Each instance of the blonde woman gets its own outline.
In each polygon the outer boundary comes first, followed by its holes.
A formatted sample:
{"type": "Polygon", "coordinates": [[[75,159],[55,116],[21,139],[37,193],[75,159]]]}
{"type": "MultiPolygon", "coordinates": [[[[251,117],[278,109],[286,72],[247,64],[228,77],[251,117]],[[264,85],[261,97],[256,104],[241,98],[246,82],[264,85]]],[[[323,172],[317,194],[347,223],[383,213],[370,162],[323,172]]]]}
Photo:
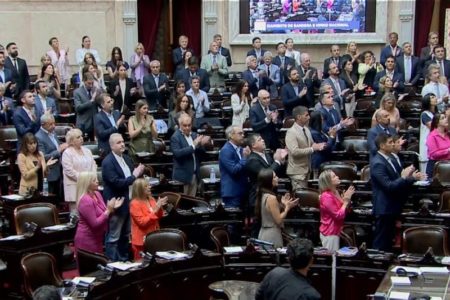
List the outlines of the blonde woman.
{"type": "Polygon", "coordinates": [[[75,248],[76,250],[81,249],[98,253],[103,253],[103,245],[104,237],[108,227],[108,221],[109,217],[114,211],[114,210],[122,205],[124,200],[123,198],[118,199],[112,198],[106,205],[102,196],[98,189],[98,181],[96,172],[87,171],[89,172],[80,172],[78,179],[76,189],[77,209],[79,217],[79,220],[74,240],[75,248]]]}
{"type": "Polygon", "coordinates": [[[378,124],[376,120],[376,114],[381,110],[386,110],[389,114],[390,125],[398,130],[399,129],[400,121],[400,114],[398,109],[396,106],[396,99],[394,95],[390,93],[386,93],[381,99],[379,109],[376,110],[373,115],[372,120],[372,127],[376,126],[378,124]]]}
{"type": "Polygon", "coordinates": [[[135,53],[130,57],[131,77],[136,84],[139,90],[143,84],[143,79],[145,75],[149,74],[150,62],[148,55],[146,55],[144,47],[142,43],[138,43],[135,48],[135,53]]]}
{"type": "Polygon", "coordinates": [[[159,229],[159,220],[163,215],[163,211],[162,207],[167,204],[168,199],[167,196],[162,198],[160,196],[157,201],[153,197],[151,191],[151,187],[147,180],[140,177],[139,179],[135,180],[132,186],[132,199],[130,206],[132,245],[135,260],[141,259],[139,254],[143,249],[143,242],[146,235],[151,232],[159,229]]]}
{"type": "Polygon", "coordinates": [[[76,210],[76,187],[79,176],[81,172],[86,171],[97,172],[97,166],[90,150],[83,146],[83,138],[81,130],[76,128],[68,131],[66,135],[66,141],[69,146],[67,148],[63,153],[62,157],[63,177],[65,201],[68,202],[72,212],[76,210]]]}
{"type": "Polygon", "coordinates": [[[151,153],[155,150],[154,148],[153,139],[157,138],[158,134],[157,132],[156,123],[153,117],[148,112],[148,104],[146,100],[141,99],[136,102],[135,108],[136,114],[129,119],[128,124],[128,130],[130,138],[129,150],[132,157],[134,158],[137,152],[147,152],[151,153]]]}

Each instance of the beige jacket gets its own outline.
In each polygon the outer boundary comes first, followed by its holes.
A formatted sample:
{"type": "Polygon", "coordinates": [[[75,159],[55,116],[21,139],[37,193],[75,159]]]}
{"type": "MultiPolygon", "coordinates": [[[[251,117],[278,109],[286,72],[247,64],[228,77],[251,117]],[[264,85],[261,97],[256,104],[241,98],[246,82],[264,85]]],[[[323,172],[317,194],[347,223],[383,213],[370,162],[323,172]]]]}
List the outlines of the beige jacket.
{"type": "Polygon", "coordinates": [[[311,155],[313,151],[312,147],[313,141],[311,133],[308,127],[304,127],[308,140],[306,138],[300,126],[295,122],[292,127],[288,129],[286,134],[285,141],[288,151],[288,158],[287,175],[306,175],[310,172],[311,168],[311,155]]]}

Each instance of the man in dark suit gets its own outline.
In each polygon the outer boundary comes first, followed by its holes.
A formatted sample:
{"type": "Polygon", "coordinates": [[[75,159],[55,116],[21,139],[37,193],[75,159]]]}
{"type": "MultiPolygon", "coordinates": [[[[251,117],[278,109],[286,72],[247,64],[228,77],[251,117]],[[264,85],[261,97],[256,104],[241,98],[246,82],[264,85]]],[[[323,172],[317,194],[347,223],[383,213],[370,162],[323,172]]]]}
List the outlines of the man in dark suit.
{"type": "Polygon", "coordinates": [[[375,140],[380,133],[384,133],[389,136],[393,136],[397,135],[397,130],[393,127],[389,126],[390,123],[389,114],[386,110],[379,110],[375,116],[377,123],[377,125],[369,129],[367,136],[367,142],[369,150],[369,154],[370,160],[377,154],[378,149],[375,143],[375,140]]]}
{"type": "Polygon", "coordinates": [[[258,102],[253,105],[250,110],[250,119],[252,127],[255,133],[259,133],[263,138],[269,148],[275,151],[280,145],[277,129],[279,122],[278,118],[279,114],[277,109],[275,105],[270,105],[270,95],[268,91],[264,90],[260,90],[258,93],[258,102]]]}
{"type": "Polygon", "coordinates": [[[122,113],[132,109],[132,106],[135,100],[134,98],[137,93],[137,88],[136,90],[135,84],[132,79],[127,77],[127,70],[125,65],[121,64],[118,68],[118,78],[110,82],[109,89],[109,93],[113,96],[114,100],[114,109],[122,113]]]}
{"type": "Polygon", "coordinates": [[[94,140],[94,123],[93,119],[97,112],[97,104],[95,101],[97,94],[101,91],[97,91],[94,86],[94,77],[90,74],[86,74],[83,79],[84,85],[81,86],[74,91],[74,103],[76,114],[76,127],[82,131],[84,135],[87,135],[90,140],[94,140]]]}
{"type": "Polygon", "coordinates": [[[254,219],[255,205],[256,201],[257,179],[259,173],[262,169],[271,168],[278,176],[287,155],[287,150],[281,149],[277,149],[272,157],[266,153],[266,149],[265,140],[258,134],[256,133],[249,136],[247,140],[247,143],[251,150],[251,152],[247,159],[247,162],[245,166],[249,179],[250,184],[249,197],[249,217],[252,218],[252,237],[257,238],[260,227],[260,220],[254,219]]]}
{"type": "Polygon", "coordinates": [[[311,59],[309,53],[301,53],[300,58],[301,63],[298,68],[300,77],[302,81],[303,81],[307,88],[307,94],[306,94],[308,105],[305,106],[309,108],[314,107],[315,103],[314,89],[320,87],[321,83],[321,76],[319,77],[317,69],[311,66],[311,59]]]}
{"type": "Polygon", "coordinates": [[[210,142],[210,138],[196,133],[192,131],[192,118],[187,114],[181,114],[178,120],[179,130],[175,131],[170,140],[171,150],[173,154],[173,173],[172,178],[185,184],[183,193],[191,196],[195,196],[197,191],[200,163],[205,153],[204,145],[210,142]]]}
{"type": "Polygon", "coordinates": [[[23,90],[19,97],[19,98],[23,106],[17,108],[14,113],[13,118],[13,123],[16,129],[18,140],[17,147],[18,152],[21,144],[22,137],[27,133],[35,134],[39,130],[40,126],[40,120],[36,116],[34,111],[35,99],[32,93],[27,90],[23,90]]]}
{"type": "Polygon", "coordinates": [[[341,62],[342,58],[340,55],[340,49],[339,45],[335,45],[332,45],[330,49],[331,57],[328,58],[324,60],[323,74],[323,78],[325,79],[329,77],[329,67],[330,63],[335,63],[338,67],[340,70],[341,66],[341,62]]]}
{"type": "Polygon", "coordinates": [[[354,118],[347,118],[343,119],[340,113],[336,108],[336,104],[334,101],[331,93],[326,92],[322,94],[321,99],[322,106],[320,110],[323,120],[323,132],[329,132],[333,127],[336,131],[336,141],[338,142],[342,141],[343,130],[354,123],[354,118]]]}
{"type": "Polygon", "coordinates": [[[348,97],[351,97],[350,93],[352,92],[346,86],[345,82],[339,77],[340,71],[337,65],[333,62],[329,64],[329,77],[323,80],[323,85],[327,84],[331,86],[333,91],[333,100],[337,109],[338,109],[341,116],[346,117],[345,106],[348,97]]]}
{"type": "Polygon", "coordinates": [[[106,202],[114,198],[123,198],[124,200],[120,208],[116,209],[114,213],[109,219],[109,226],[105,244],[105,253],[108,258],[113,261],[128,261],[130,234],[131,229],[130,220],[129,206],[131,191],[131,186],[135,180],[143,174],[144,169],[144,165],[141,164],[137,167],[133,169],[133,164],[131,159],[128,155],[124,154],[125,148],[125,143],[121,135],[117,133],[112,133],[109,140],[111,151],[102,161],[102,176],[104,184],[103,197],[106,202]]]}
{"type": "Polygon", "coordinates": [[[428,66],[432,64],[437,64],[440,68],[440,72],[441,76],[445,76],[446,77],[449,84],[450,84],[450,60],[445,59],[446,51],[445,47],[441,46],[442,45],[438,45],[433,48],[434,54],[434,58],[426,63],[423,72],[424,77],[425,79],[428,74],[427,75],[428,66]]]}
{"type": "Polygon", "coordinates": [[[277,55],[272,59],[272,63],[280,68],[280,84],[281,86],[288,82],[289,81],[288,77],[289,73],[288,75],[290,69],[295,67],[295,63],[296,64],[294,59],[285,55],[286,53],[286,47],[284,43],[280,42],[281,43],[278,43],[276,47],[277,55]]]}
{"type": "Polygon", "coordinates": [[[402,170],[400,173],[394,162],[395,158],[392,155],[394,148],[394,142],[392,137],[384,133],[380,133],[377,137],[375,141],[378,150],[370,164],[370,171],[372,187],[372,191],[373,213],[375,217],[375,230],[372,248],[390,252],[392,250],[393,240],[395,236],[395,224],[402,211],[403,203],[407,196],[405,195],[415,181],[427,179],[425,175],[415,170],[412,165],[402,170]]]}
{"type": "Polygon", "coordinates": [[[302,106],[308,106],[308,101],[306,97],[308,90],[307,88],[300,79],[299,71],[295,68],[291,68],[288,73],[289,82],[283,85],[281,89],[281,99],[283,103],[285,111],[285,117],[292,115],[292,109],[297,106],[301,105],[302,106]]]}
{"type": "Polygon", "coordinates": [[[0,83],[6,84],[5,85],[5,89],[4,93],[7,97],[11,97],[16,85],[13,81],[12,72],[11,70],[5,67],[5,62],[6,60],[4,52],[0,52],[0,83]]]}
{"type": "Polygon", "coordinates": [[[55,99],[52,98],[47,96],[48,92],[48,83],[42,80],[38,80],[35,84],[35,88],[37,93],[35,97],[35,113],[37,117],[38,118],[39,118],[46,113],[50,113],[51,115],[56,116],[58,112],[57,113],[57,109],[55,99]]]}
{"type": "Polygon", "coordinates": [[[5,67],[11,71],[13,80],[16,84],[15,91],[14,95],[16,96],[20,95],[22,91],[29,89],[30,82],[30,78],[26,61],[18,57],[18,48],[15,42],[10,42],[6,48],[8,53],[8,57],[5,61],[5,67]]]}
{"type": "Polygon", "coordinates": [[[193,56],[188,59],[188,68],[181,71],[176,74],[175,81],[182,80],[185,84],[185,89],[186,91],[190,89],[191,76],[196,76],[200,77],[200,89],[208,93],[210,89],[210,83],[208,74],[206,70],[199,68],[199,62],[198,58],[193,56]]]}
{"type": "Polygon", "coordinates": [[[404,90],[404,80],[403,82],[404,75],[397,71],[396,70],[396,66],[395,57],[391,55],[386,58],[385,64],[385,68],[384,70],[377,73],[375,77],[374,83],[374,87],[375,91],[379,91],[379,82],[381,78],[386,76],[387,77],[391,78],[393,85],[394,90],[398,93],[402,93],[404,90]]]}
{"type": "Polygon", "coordinates": [[[384,67],[386,62],[386,61],[389,56],[393,56],[395,60],[398,56],[402,55],[402,51],[401,47],[397,44],[398,40],[398,34],[395,32],[391,32],[389,35],[389,45],[388,45],[384,48],[382,50],[380,54],[380,62],[384,67]]]}
{"type": "Polygon", "coordinates": [[[215,34],[213,38],[213,39],[217,44],[219,48],[219,54],[226,58],[227,63],[228,67],[231,67],[232,65],[232,61],[231,54],[229,49],[222,46],[222,36],[219,34],[215,34]]]}
{"type": "Polygon", "coordinates": [[[421,75],[420,59],[417,57],[412,55],[412,46],[410,42],[406,42],[402,44],[403,48],[403,55],[399,56],[396,60],[396,67],[399,73],[403,74],[403,81],[405,86],[416,86],[419,79],[421,75]]]}
{"type": "Polygon", "coordinates": [[[219,155],[219,165],[221,176],[221,196],[225,206],[237,208],[241,207],[247,191],[248,180],[245,168],[247,158],[250,153],[249,147],[241,148],[244,144],[244,133],[241,127],[232,125],[227,128],[225,133],[228,140],[221,149],[219,155]]]}
{"type": "Polygon", "coordinates": [[[56,135],[54,131],[55,127],[55,121],[54,117],[50,114],[43,114],[40,119],[41,123],[41,127],[35,135],[38,141],[39,150],[43,153],[46,161],[53,158],[58,160],[57,162],[49,167],[47,171],[47,176],[49,189],[49,193],[55,194],[57,197],[57,199],[62,199],[61,188],[61,156],[63,151],[68,147],[68,143],[61,143],[56,135]]]}
{"type": "Polygon", "coordinates": [[[257,63],[259,64],[263,64],[264,62],[263,57],[266,50],[261,48],[261,38],[259,37],[255,37],[252,39],[252,43],[253,49],[252,49],[247,52],[247,56],[253,56],[257,59],[257,63]]]}
{"type": "Polygon", "coordinates": [[[252,97],[257,97],[258,93],[259,90],[263,88],[267,84],[266,81],[267,76],[264,76],[264,71],[260,71],[258,68],[258,64],[257,60],[255,56],[247,56],[246,59],[247,70],[245,70],[242,74],[243,79],[247,81],[249,85],[249,90],[252,95],[252,97]]]}
{"type": "Polygon", "coordinates": [[[438,33],[434,32],[430,32],[428,35],[428,44],[427,46],[422,48],[420,52],[420,56],[421,66],[424,67],[426,63],[434,58],[434,47],[438,45],[439,43],[439,38],[438,33]]]}
{"type": "Polygon", "coordinates": [[[109,139],[111,134],[119,132],[119,130],[123,124],[125,120],[125,115],[121,115],[119,111],[113,109],[113,104],[114,100],[107,93],[103,93],[96,97],[96,102],[100,104],[102,110],[97,113],[94,118],[94,126],[98,144],[99,151],[104,155],[107,155],[111,150],[109,144],[109,139]]]}
{"type": "Polygon", "coordinates": [[[189,40],[187,36],[183,35],[182,34],[179,38],[179,47],[178,47],[172,51],[172,57],[174,68],[174,70],[176,70],[178,65],[182,64],[183,62],[183,57],[184,53],[188,50],[192,52],[192,49],[188,48],[188,44],[189,40]]]}
{"type": "Polygon", "coordinates": [[[167,108],[167,100],[170,96],[170,93],[168,89],[168,79],[166,75],[160,72],[160,62],[157,60],[153,60],[150,64],[150,74],[144,76],[143,83],[144,90],[147,101],[149,104],[149,109],[154,110],[158,109],[161,105],[167,108]]]}

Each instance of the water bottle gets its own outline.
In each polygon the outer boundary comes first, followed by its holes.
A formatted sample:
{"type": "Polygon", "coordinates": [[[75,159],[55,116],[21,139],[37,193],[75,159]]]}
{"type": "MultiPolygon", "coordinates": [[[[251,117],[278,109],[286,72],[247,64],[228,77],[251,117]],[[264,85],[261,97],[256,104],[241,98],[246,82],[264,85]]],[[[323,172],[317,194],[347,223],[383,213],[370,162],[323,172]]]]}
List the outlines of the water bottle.
{"type": "Polygon", "coordinates": [[[44,178],[43,181],[43,196],[47,196],[49,195],[48,186],[48,182],[47,178],[44,178]]]}
{"type": "Polygon", "coordinates": [[[216,176],[214,167],[211,167],[210,172],[210,183],[215,183],[216,181],[216,176]]]}

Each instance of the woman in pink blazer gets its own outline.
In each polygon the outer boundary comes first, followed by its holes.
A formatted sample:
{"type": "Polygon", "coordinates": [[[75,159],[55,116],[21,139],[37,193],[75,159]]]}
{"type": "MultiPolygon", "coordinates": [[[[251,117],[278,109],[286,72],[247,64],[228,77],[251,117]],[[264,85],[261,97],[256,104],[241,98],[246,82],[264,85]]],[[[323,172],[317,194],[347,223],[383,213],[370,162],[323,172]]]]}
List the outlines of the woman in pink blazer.
{"type": "Polygon", "coordinates": [[[443,113],[435,113],[432,120],[430,129],[431,131],[428,136],[426,141],[428,157],[429,161],[428,160],[426,171],[428,178],[432,178],[433,174],[433,170],[435,162],[441,160],[450,160],[450,138],[448,134],[448,120],[447,116],[443,113]]]}

